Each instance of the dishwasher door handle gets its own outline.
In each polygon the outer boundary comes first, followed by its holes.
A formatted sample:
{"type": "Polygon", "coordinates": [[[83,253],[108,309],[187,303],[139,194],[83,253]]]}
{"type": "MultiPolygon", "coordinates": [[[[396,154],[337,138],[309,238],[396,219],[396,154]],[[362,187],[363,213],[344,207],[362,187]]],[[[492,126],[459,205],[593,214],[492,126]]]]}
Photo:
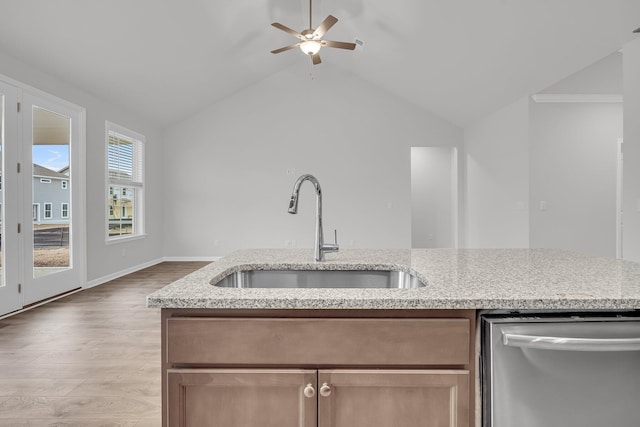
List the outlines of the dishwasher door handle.
{"type": "Polygon", "coordinates": [[[518,334],[502,331],[503,344],[507,346],[524,348],[569,351],[640,351],[640,338],[583,338],[540,336],[518,334]]]}

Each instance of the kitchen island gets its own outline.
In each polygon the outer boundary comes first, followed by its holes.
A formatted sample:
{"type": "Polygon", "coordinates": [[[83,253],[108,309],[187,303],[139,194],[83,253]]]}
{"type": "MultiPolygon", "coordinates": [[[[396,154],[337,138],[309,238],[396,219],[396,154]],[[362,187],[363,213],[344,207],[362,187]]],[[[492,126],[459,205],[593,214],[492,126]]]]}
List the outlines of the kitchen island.
{"type": "Polygon", "coordinates": [[[205,267],[148,296],[147,306],[162,308],[163,427],[199,425],[305,427],[420,425],[428,418],[429,425],[455,427],[479,426],[478,347],[476,320],[479,309],[608,310],[640,308],[640,264],[555,250],[535,249],[478,249],[348,250],[328,255],[325,262],[314,262],[312,250],[241,250],[205,267]],[[254,289],[217,287],[213,285],[228,275],[247,270],[397,270],[413,274],[426,286],[408,289],[254,289]]]}

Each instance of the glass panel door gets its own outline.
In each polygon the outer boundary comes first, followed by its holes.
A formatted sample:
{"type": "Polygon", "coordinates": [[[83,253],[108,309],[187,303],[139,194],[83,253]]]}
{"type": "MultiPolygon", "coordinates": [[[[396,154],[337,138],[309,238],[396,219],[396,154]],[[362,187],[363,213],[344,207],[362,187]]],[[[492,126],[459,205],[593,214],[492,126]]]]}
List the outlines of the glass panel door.
{"type": "Polygon", "coordinates": [[[0,81],[0,315],[20,309],[22,305],[22,299],[19,290],[20,256],[18,246],[18,224],[17,215],[18,211],[17,136],[17,110],[18,88],[0,81]]]}
{"type": "Polygon", "coordinates": [[[85,132],[85,110],[79,107],[43,93],[36,95],[19,84],[15,86],[0,80],[0,316],[82,286],[84,279],[84,224],[83,211],[84,173],[83,156],[85,132]]]}
{"type": "Polygon", "coordinates": [[[23,163],[30,166],[21,177],[23,184],[23,253],[25,266],[25,283],[24,303],[29,304],[81,287],[83,274],[81,258],[83,251],[80,247],[83,228],[78,220],[81,181],[78,171],[80,167],[81,135],[83,111],[53,100],[25,93],[23,97],[23,163]]]}

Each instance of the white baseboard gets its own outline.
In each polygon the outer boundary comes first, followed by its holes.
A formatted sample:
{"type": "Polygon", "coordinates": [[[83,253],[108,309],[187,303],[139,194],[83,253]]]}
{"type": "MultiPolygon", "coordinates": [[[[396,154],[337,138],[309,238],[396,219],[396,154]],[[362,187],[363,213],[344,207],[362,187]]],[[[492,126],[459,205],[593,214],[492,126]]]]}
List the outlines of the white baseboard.
{"type": "Polygon", "coordinates": [[[82,289],[88,289],[103,284],[121,277],[166,261],[176,261],[181,262],[198,261],[211,262],[219,260],[222,257],[163,257],[119,271],[87,282],[82,289]]]}
{"type": "Polygon", "coordinates": [[[174,261],[183,262],[196,261],[211,262],[219,260],[222,257],[216,256],[214,257],[165,257],[161,260],[164,261],[174,261]]]}
{"type": "Polygon", "coordinates": [[[87,282],[83,288],[83,289],[87,289],[103,284],[121,277],[126,275],[152,266],[160,263],[164,261],[163,257],[141,264],[107,275],[87,282]]]}

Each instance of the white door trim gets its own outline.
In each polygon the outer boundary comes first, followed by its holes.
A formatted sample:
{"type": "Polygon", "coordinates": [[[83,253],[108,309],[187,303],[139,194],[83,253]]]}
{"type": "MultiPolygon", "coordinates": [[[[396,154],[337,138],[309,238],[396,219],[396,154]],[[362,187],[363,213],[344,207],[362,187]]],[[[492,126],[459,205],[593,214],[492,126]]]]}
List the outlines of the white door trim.
{"type": "Polygon", "coordinates": [[[19,139],[19,132],[17,108],[19,100],[19,88],[14,85],[0,80],[0,91],[4,96],[4,135],[0,134],[2,146],[2,154],[0,158],[2,162],[2,198],[1,202],[3,211],[2,226],[2,265],[0,283],[0,315],[18,310],[23,307],[23,300],[20,291],[20,273],[22,269],[20,253],[22,252],[19,241],[18,230],[18,217],[19,195],[17,166],[18,162],[17,143],[19,139]],[[10,143],[14,149],[6,149],[10,143]]]}
{"type": "Polygon", "coordinates": [[[624,165],[623,144],[623,138],[619,138],[617,142],[617,153],[618,155],[617,159],[616,182],[616,259],[623,259],[623,223],[624,219],[623,212],[623,169],[624,165]]]}

